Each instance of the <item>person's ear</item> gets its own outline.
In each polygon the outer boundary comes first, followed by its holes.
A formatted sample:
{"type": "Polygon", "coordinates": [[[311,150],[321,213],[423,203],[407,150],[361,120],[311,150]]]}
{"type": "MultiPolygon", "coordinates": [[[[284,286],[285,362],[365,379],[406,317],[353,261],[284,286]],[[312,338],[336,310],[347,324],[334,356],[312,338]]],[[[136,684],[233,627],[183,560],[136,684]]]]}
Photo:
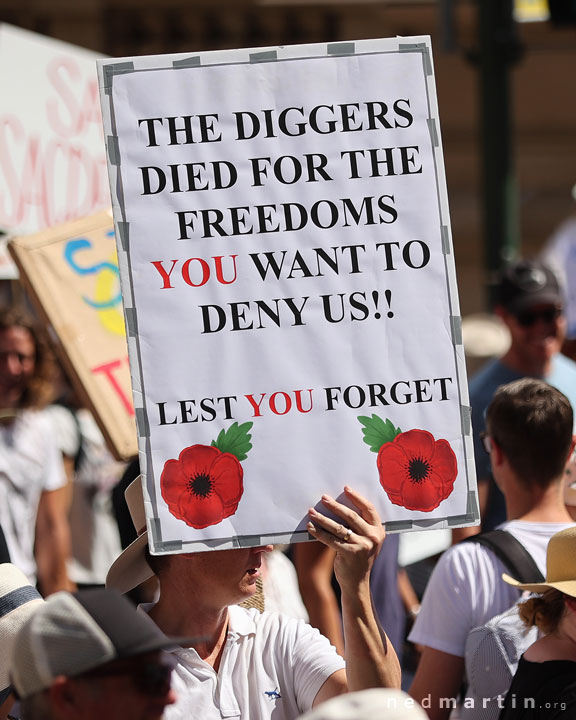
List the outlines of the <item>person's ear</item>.
{"type": "Polygon", "coordinates": [[[504,453],[501,447],[497,441],[496,442],[492,436],[490,437],[492,447],[491,462],[494,467],[500,467],[503,463],[505,459],[504,453]]]}
{"type": "Polygon", "coordinates": [[[57,676],[50,687],[47,691],[49,698],[50,706],[55,710],[54,715],[60,718],[70,718],[79,717],[78,710],[77,686],[73,681],[64,676],[57,676]]]}
{"type": "Polygon", "coordinates": [[[564,598],[565,605],[572,613],[576,613],[576,598],[571,597],[566,595],[564,598]]]}
{"type": "Polygon", "coordinates": [[[496,305],[493,309],[493,314],[497,317],[504,322],[506,322],[506,319],[508,315],[507,311],[500,305],[496,305]]]}
{"type": "Polygon", "coordinates": [[[493,313],[502,323],[510,332],[515,320],[515,316],[503,307],[501,306],[495,306],[493,312],[493,313]]]}

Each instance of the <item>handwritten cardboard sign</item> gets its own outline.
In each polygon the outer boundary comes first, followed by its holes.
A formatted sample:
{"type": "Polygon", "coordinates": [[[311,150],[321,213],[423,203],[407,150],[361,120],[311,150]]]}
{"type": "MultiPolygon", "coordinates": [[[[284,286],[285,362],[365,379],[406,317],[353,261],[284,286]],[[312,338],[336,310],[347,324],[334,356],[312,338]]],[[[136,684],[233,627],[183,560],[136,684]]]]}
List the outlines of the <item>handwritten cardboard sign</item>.
{"type": "Polygon", "coordinates": [[[121,461],[136,456],[138,451],[125,332],[113,222],[109,211],[104,211],[84,219],[58,226],[34,235],[18,237],[10,241],[9,250],[38,310],[54,330],[60,358],[91,409],[113,454],[121,461]]]}
{"type": "Polygon", "coordinates": [[[473,524],[477,515],[464,358],[430,44],[426,37],[400,39],[100,61],[99,74],[122,281],[152,552],[163,553],[303,539],[308,510],[325,492],[338,496],[348,483],[373,500],[390,531],[473,524]]]}

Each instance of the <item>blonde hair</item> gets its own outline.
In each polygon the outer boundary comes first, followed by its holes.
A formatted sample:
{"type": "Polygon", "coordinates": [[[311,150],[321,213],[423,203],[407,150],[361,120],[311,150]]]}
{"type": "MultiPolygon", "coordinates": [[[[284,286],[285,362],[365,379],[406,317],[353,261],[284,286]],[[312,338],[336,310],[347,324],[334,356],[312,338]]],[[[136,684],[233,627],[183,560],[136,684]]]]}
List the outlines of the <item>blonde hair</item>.
{"type": "Polygon", "coordinates": [[[524,624],[528,627],[535,626],[545,634],[549,634],[557,629],[565,610],[565,595],[558,590],[551,588],[543,593],[542,595],[533,597],[519,604],[519,615],[524,624]]]}

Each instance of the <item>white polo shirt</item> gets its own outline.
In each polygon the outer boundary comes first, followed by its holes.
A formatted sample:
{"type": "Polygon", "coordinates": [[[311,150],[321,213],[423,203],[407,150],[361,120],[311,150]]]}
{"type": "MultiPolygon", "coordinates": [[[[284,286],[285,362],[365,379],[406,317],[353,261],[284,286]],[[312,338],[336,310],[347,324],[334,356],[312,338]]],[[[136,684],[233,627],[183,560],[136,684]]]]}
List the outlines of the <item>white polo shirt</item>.
{"type": "Polygon", "coordinates": [[[252,720],[293,720],[311,708],[316,695],[326,680],[335,672],[345,667],[345,662],[326,638],[305,622],[277,613],[231,606],[229,610],[229,628],[218,673],[208,664],[202,660],[194,649],[178,649],[171,654],[179,661],[174,673],[172,686],[178,697],[176,704],[165,707],[165,720],[240,718],[252,720]]]}
{"type": "Polygon", "coordinates": [[[12,563],[16,565],[25,573],[32,584],[36,582],[36,565],[34,557],[35,526],[39,502],[43,492],[56,490],[67,484],[61,454],[57,446],[54,433],[48,416],[43,411],[25,410],[20,412],[14,422],[8,425],[0,425],[0,523],[6,539],[12,563]]]}
{"type": "MultiPolygon", "coordinates": [[[[473,542],[464,542],[449,548],[438,561],[427,585],[420,612],[409,635],[409,640],[458,657],[464,657],[466,642],[470,631],[511,607],[521,596],[520,590],[502,581],[502,573],[510,573],[504,564],[490,549],[473,542]]],[[[554,534],[574,525],[570,523],[543,523],[514,520],[500,525],[516,538],[530,553],[544,576],[546,571],[546,553],[549,540],[554,534]]]]}

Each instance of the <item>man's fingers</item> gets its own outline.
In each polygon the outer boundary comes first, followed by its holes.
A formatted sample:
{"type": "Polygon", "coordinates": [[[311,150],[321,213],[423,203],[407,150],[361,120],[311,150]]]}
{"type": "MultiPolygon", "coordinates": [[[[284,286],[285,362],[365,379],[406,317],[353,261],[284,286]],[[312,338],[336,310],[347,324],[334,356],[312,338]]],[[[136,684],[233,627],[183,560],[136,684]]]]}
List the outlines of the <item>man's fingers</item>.
{"type": "Polygon", "coordinates": [[[381,520],[375,506],[369,501],[357,492],[348,486],[344,486],[344,490],[347,496],[357,508],[362,518],[371,525],[381,525],[381,520]]]}
{"type": "Polygon", "coordinates": [[[385,533],[378,514],[374,506],[362,496],[350,488],[345,486],[346,496],[356,508],[355,510],[327,495],[322,495],[322,503],[330,512],[337,516],[335,520],[313,508],[309,508],[309,515],[312,522],[308,524],[308,531],[316,538],[325,544],[337,549],[349,543],[358,543],[363,538],[378,546],[382,543],[385,533]]]}
{"type": "Polygon", "coordinates": [[[351,530],[340,525],[333,531],[319,527],[312,522],[307,523],[307,530],[313,537],[327,545],[337,549],[341,546],[353,542],[353,534],[351,530]]]}
{"type": "Polygon", "coordinates": [[[315,524],[319,525],[324,529],[334,535],[338,538],[344,540],[348,528],[354,533],[361,536],[366,536],[370,535],[374,528],[367,524],[357,512],[338,502],[329,496],[325,495],[322,499],[323,504],[339,518],[333,519],[312,508],[309,511],[310,516],[315,524]]]}
{"type": "Polygon", "coordinates": [[[345,539],[349,526],[352,531],[358,532],[352,523],[346,522],[346,526],[341,522],[334,520],[319,512],[314,508],[309,508],[309,514],[315,524],[335,536],[341,539],[345,539]]]}
{"type": "MultiPolygon", "coordinates": [[[[363,511],[361,507],[357,505],[358,511],[351,508],[339,502],[328,495],[322,495],[322,502],[324,506],[336,515],[349,527],[355,532],[362,534],[367,534],[371,526],[377,525],[381,524],[377,515],[375,522],[366,521],[362,515],[363,511]]],[[[350,498],[353,503],[354,498],[350,498]]]]}

